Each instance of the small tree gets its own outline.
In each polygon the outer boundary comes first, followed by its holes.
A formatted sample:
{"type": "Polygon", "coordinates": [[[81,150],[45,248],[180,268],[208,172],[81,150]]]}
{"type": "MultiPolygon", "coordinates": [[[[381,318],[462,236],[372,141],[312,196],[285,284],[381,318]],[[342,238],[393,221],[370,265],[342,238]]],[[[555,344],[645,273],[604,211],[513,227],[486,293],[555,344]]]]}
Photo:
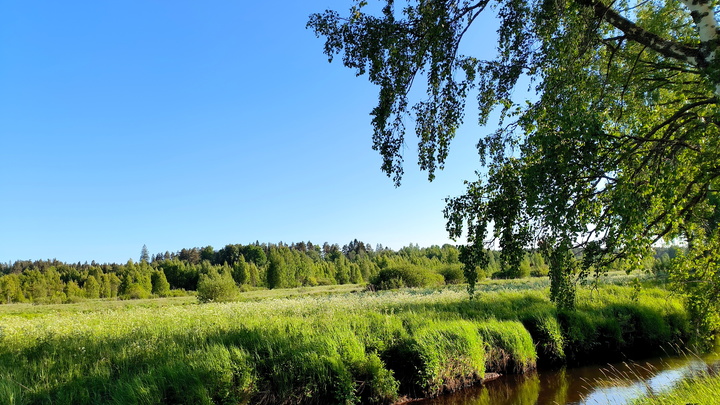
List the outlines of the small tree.
{"type": "MultiPolygon", "coordinates": [[[[84,293],[85,297],[91,299],[100,298],[100,285],[97,280],[94,276],[88,276],[88,277],[83,286],[84,293]]],[[[69,297],[70,295],[66,293],[69,297]]]]}
{"type": "Polygon", "coordinates": [[[0,294],[2,295],[0,298],[4,303],[21,302],[25,302],[26,300],[21,287],[21,282],[19,276],[16,274],[11,274],[0,277],[0,294]]]}
{"type": "Polygon", "coordinates": [[[350,282],[350,269],[349,264],[347,260],[344,256],[338,256],[334,262],[336,270],[335,277],[336,281],[340,284],[346,284],[350,282]]]}
{"type": "Polygon", "coordinates": [[[238,285],[248,284],[250,281],[250,276],[249,265],[245,261],[243,256],[241,255],[240,259],[233,266],[232,274],[233,278],[238,285]]]}
{"type": "Polygon", "coordinates": [[[67,282],[67,283],[64,289],[64,292],[68,300],[72,302],[75,298],[76,299],[84,297],[84,292],[75,281],[71,280],[67,282]]]}
{"type": "Polygon", "coordinates": [[[287,282],[286,277],[287,269],[287,265],[285,260],[278,251],[274,249],[270,251],[268,262],[269,260],[269,265],[267,271],[267,285],[269,289],[277,288],[281,288],[285,287],[287,282]]]}
{"type": "Polygon", "coordinates": [[[151,277],[152,289],[152,293],[157,295],[163,297],[168,295],[170,291],[170,285],[164,273],[159,270],[157,270],[152,273],[151,277]]]}
{"type": "Polygon", "coordinates": [[[117,276],[117,275],[113,273],[106,274],[107,278],[107,284],[109,287],[109,297],[113,298],[118,296],[121,283],[121,281],[117,276]]]}

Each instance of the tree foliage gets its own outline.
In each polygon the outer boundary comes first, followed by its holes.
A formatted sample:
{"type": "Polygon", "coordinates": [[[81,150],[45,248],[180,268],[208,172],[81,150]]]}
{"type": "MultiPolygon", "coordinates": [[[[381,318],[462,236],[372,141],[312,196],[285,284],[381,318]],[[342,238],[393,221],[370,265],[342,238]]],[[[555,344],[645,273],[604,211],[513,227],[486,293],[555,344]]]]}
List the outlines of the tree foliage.
{"type": "MultiPolygon", "coordinates": [[[[500,112],[499,128],[481,137],[477,145],[483,168],[477,180],[467,182],[467,194],[448,200],[445,212],[449,234],[457,239],[465,233],[468,243],[460,252],[472,287],[477,267],[488,265],[487,244],[500,246],[505,264],[519,267],[524,247],[542,246],[554,268],[549,271],[559,295],[553,296],[560,305],[572,307],[575,281],[619,258],[636,263],[657,241],[682,239],[694,246],[711,245],[718,239],[717,220],[720,210],[717,197],[720,186],[720,146],[718,104],[720,73],[717,60],[718,32],[713,1],[699,1],[513,0],[411,0],[402,9],[389,0],[374,14],[363,0],[354,2],[347,17],[333,10],[311,16],[308,26],[325,39],[325,52],[331,60],[341,54],[343,64],[380,87],[377,107],[371,111],[374,147],[383,157],[382,169],[400,185],[407,117],[414,119],[420,169],[427,170],[430,181],[445,162],[450,143],[463,120],[468,95],[477,94],[478,124],[486,125],[492,111],[500,112]],[[496,58],[487,60],[459,53],[460,44],[471,26],[492,13],[499,21],[496,58]],[[427,97],[412,104],[409,99],[409,88],[424,80],[427,97]],[[513,100],[513,93],[526,78],[531,82],[528,100],[513,100]],[[569,252],[582,248],[582,260],[576,260],[569,252]]],[[[711,272],[718,273],[718,253],[712,253],[711,272]]]]}

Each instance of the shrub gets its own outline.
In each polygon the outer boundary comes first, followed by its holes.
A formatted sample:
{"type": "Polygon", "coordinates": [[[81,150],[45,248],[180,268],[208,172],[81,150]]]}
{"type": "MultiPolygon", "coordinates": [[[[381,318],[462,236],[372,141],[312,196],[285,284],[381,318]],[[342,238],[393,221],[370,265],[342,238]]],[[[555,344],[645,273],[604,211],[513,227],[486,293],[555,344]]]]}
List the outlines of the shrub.
{"type": "Polygon", "coordinates": [[[416,266],[405,265],[403,266],[393,267],[381,270],[376,276],[372,278],[371,282],[378,290],[393,289],[407,287],[421,287],[438,286],[443,284],[444,280],[440,274],[434,273],[427,269],[416,266]]]}
{"type": "Polygon", "coordinates": [[[496,279],[512,279],[525,278],[531,275],[531,269],[530,262],[526,259],[521,262],[517,267],[513,267],[507,266],[503,268],[503,270],[493,273],[492,277],[496,279]]]}
{"type": "Polygon", "coordinates": [[[137,283],[131,283],[126,289],[125,293],[120,297],[123,299],[142,299],[149,298],[151,294],[150,291],[148,291],[141,285],[137,283]]]}
{"type": "Polygon", "coordinates": [[[220,274],[213,268],[206,274],[201,274],[198,286],[197,293],[198,300],[203,303],[212,302],[220,302],[231,301],[237,298],[239,291],[232,277],[229,273],[220,274]]]}
{"type": "Polygon", "coordinates": [[[335,285],[336,283],[333,279],[324,277],[320,277],[316,279],[317,283],[316,285],[323,286],[335,285]]]}
{"type": "Polygon", "coordinates": [[[549,267],[545,265],[541,266],[533,267],[531,271],[530,272],[530,276],[535,277],[543,277],[548,276],[549,272],[549,267]]]}
{"type": "Polygon", "coordinates": [[[462,265],[449,265],[442,268],[437,272],[444,278],[445,284],[457,284],[461,283],[465,281],[462,265]]]}

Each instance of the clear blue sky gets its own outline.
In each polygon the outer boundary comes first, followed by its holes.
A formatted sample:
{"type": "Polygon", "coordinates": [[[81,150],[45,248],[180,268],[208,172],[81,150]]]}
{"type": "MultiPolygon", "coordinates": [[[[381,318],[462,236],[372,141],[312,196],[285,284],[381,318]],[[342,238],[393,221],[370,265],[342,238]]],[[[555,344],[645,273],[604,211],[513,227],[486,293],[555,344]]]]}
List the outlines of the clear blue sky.
{"type": "MultiPolygon", "coordinates": [[[[336,61],[329,65],[322,51],[323,42],[305,27],[309,14],[330,8],[346,12],[349,0],[320,0],[289,2],[199,1],[35,1],[7,0],[0,2],[0,146],[3,155],[0,176],[0,261],[56,258],[63,261],[123,262],[138,258],[143,244],[153,253],[210,245],[218,249],[229,243],[313,241],[345,244],[353,239],[398,248],[414,242],[423,246],[448,242],[442,215],[445,197],[463,193],[463,179],[472,179],[478,161],[474,146],[479,136],[491,130],[476,127],[473,112],[452,147],[447,169],[431,184],[417,167],[414,137],[407,139],[405,180],[399,189],[380,171],[381,157],[371,149],[370,110],[375,106],[377,89],[336,61]]],[[[476,46],[493,49],[491,41],[476,46]]]]}

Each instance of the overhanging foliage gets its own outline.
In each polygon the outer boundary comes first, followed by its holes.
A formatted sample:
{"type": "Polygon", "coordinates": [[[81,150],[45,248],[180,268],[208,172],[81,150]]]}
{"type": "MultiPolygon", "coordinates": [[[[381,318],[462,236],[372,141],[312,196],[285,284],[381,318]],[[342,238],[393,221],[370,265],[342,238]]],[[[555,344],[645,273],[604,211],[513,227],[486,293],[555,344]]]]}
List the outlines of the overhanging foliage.
{"type": "MultiPolygon", "coordinates": [[[[720,188],[720,138],[718,108],[720,77],[717,58],[718,35],[714,1],[617,1],[609,4],[599,0],[411,1],[401,7],[387,0],[378,14],[369,13],[367,1],[355,1],[345,18],[333,10],[311,16],[308,26],[325,39],[325,53],[331,58],[341,54],[343,64],[380,87],[378,104],[372,112],[374,148],[383,156],[382,170],[399,185],[401,179],[407,116],[414,118],[420,165],[432,181],[436,169],[443,168],[450,143],[463,120],[468,94],[478,92],[478,123],[485,126],[493,109],[501,112],[500,126],[480,139],[477,146],[484,168],[478,180],[467,182],[467,194],[448,200],[445,214],[450,235],[458,239],[466,231],[468,243],[461,255],[470,281],[475,277],[476,266],[487,264],[486,244],[499,243],[508,266],[518,266],[523,247],[542,247],[557,266],[550,272],[560,306],[573,306],[574,280],[620,257],[631,263],[648,253],[652,244],[664,240],[683,239],[693,247],[717,244],[718,192],[720,188]],[[499,20],[497,56],[489,61],[457,52],[465,34],[483,13],[493,13],[499,20]],[[536,96],[532,101],[511,99],[520,78],[529,76],[536,96]],[[412,103],[407,94],[419,77],[427,79],[426,98],[412,103]],[[567,256],[569,251],[583,249],[581,261],[567,256]]],[[[718,252],[704,249],[713,273],[718,272],[718,252]]],[[[716,302],[716,297],[705,297],[706,302],[716,302]]]]}

